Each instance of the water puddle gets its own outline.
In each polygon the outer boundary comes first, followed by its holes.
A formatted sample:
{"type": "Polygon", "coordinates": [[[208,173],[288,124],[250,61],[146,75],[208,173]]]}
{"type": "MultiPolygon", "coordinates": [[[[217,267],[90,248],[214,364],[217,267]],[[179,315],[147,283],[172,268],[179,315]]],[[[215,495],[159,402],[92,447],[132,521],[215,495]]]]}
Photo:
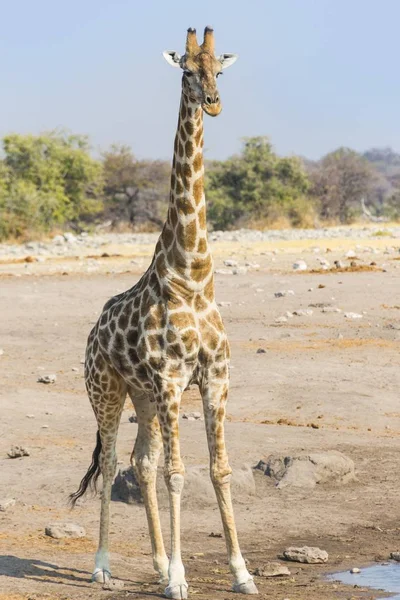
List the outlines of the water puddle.
{"type": "Polygon", "coordinates": [[[330,580],[340,581],[345,584],[356,585],[382,590],[386,592],[393,593],[399,592],[395,596],[391,596],[391,600],[400,600],[400,563],[387,563],[362,569],[360,573],[356,574],[352,574],[348,571],[334,574],[329,576],[330,580]]]}

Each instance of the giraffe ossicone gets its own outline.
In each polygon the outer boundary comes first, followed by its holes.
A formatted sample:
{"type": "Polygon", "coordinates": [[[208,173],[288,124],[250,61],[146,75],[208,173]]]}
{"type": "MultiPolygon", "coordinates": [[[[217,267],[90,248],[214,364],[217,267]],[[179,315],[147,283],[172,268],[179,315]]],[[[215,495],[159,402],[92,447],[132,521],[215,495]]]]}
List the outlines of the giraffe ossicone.
{"type": "Polygon", "coordinates": [[[182,91],[171,176],[171,187],[168,214],[150,266],[136,285],[107,301],[88,339],[85,366],[86,389],[98,424],[97,441],[91,464],[76,493],[70,496],[74,504],[102,474],[103,484],[101,504],[99,545],[95,560],[94,581],[105,582],[111,577],[108,557],[109,511],[111,488],[117,465],[115,446],[120,419],[126,395],[131,397],[137,414],[138,432],[132,455],[132,461],[141,489],[147,516],[154,566],[162,582],[166,582],[165,596],[181,600],[187,597],[187,585],[180,547],[180,503],[185,471],[181,458],[179,435],[179,410],[182,392],[191,384],[198,384],[201,393],[210,458],[210,472],[221,514],[231,571],[234,579],[233,590],[245,594],[256,594],[257,590],[239,549],[230,493],[230,468],[226,451],[223,426],[229,383],[229,344],[215,300],[213,266],[207,238],[203,153],[203,112],[216,117],[222,109],[216,80],[221,71],[235,62],[236,54],[214,55],[214,30],[206,26],[202,45],[198,44],[195,30],[188,29],[184,56],[170,51],[163,53],[168,63],[182,70],[182,91]],[[159,517],[156,492],[157,466],[162,446],[164,450],[164,474],[169,493],[171,520],[171,551],[168,559],[164,546],[159,517]]]}

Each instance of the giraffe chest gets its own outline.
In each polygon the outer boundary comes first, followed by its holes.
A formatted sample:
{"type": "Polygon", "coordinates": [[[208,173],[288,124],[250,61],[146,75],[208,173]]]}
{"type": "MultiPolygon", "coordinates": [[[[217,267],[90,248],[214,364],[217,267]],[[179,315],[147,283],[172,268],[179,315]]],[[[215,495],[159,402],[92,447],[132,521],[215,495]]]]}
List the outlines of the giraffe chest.
{"type": "Polygon", "coordinates": [[[98,330],[99,344],[110,359],[113,365],[128,382],[137,387],[149,389],[157,375],[180,381],[183,387],[201,378],[201,373],[215,363],[227,362],[229,355],[229,349],[221,318],[215,304],[211,305],[207,310],[199,313],[184,305],[174,310],[161,303],[153,303],[144,310],[131,310],[129,315],[126,308],[115,311],[104,327],[100,318],[98,330]]]}

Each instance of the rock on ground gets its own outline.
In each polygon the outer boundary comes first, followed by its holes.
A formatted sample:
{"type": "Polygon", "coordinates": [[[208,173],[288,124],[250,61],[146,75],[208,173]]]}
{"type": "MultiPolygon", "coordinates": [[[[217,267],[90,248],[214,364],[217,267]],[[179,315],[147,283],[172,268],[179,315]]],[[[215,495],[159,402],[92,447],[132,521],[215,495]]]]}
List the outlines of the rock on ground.
{"type": "Polygon", "coordinates": [[[22,446],[12,446],[9,452],[8,453],[8,457],[11,458],[17,458],[26,456],[30,456],[30,453],[28,449],[22,446]]]}
{"type": "MultiPolygon", "coordinates": [[[[188,507],[216,506],[216,499],[209,473],[209,467],[204,465],[186,466],[184,486],[182,496],[182,505],[188,507]]],[[[143,502],[139,484],[132,467],[128,467],[119,470],[112,488],[112,498],[130,504],[135,504],[143,502]]],[[[253,470],[248,464],[233,470],[232,479],[232,494],[236,501],[248,501],[249,496],[254,496],[256,492],[253,470]]],[[[162,466],[158,469],[157,484],[157,492],[160,508],[169,508],[168,494],[164,479],[162,466]]]]}
{"type": "Polygon", "coordinates": [[[277,482],[277,487],[280,489],[287,487],[313,488],[317,484],[332,482],[343,484],[355,479],[354,462],[349,458],[343,454],[337,451],[324,452],[307,454],[298,454],[290,456],[280,455],[270,455],[266,461],[260,460],[256,467],[277,482]]]}
{"type": "Polygon", "coordinates": [[[48,384],[53,383],[55,383],[57,378],[55,374],[50,374],[48,375],[38,376],[37,382],[48,384]]]}
{"type": "Polygon", "coordinates": [[[74,523],[68,522],[63,522],[61,523],[54,523],[50,524],[45,527],[45,534],[56,539],[67,538],[80,538],[86,536],[86,532],[84,528],[74,523]]]}
{"type": "Polygon", "coordinates": [[[390,557],[394,560],[398,562],[400,562],[400,552],[392,552],[390,555],[390,557]]]}
{"type": "Polygon", "coordinates": [[[328,562],[329,557],[327,552],[316,547],[309,547],[305,546],[303,547],[290,547],[283,551],[283,556],[286,560],[303,563],[311,564],[324,563],[328,562]]]}
{"type": "Polygon", "coordinates": [[[262,577],[268,577],[289,576],[291,574],[287,566],[278,562],[269,562],[261,567],[257,567],[254,571],[254,575],[262,577]]]}
{"type": "Polygon", "coordinates": [[[11,498],[9,498],[0,501],[0,511],[3,512],[7,511],[10,508],[14,506],[16,502],[15,499],[11,498]]]}

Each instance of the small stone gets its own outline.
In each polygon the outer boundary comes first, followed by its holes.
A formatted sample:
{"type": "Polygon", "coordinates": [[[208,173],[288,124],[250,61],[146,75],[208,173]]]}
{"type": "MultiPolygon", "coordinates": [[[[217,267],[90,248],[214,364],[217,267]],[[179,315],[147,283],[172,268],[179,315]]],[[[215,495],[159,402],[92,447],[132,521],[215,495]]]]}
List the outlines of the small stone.
{"type": "Polygon", "coordinates": [[[290,295],[295,295],[295,292],[292,290],[280,290],[282,291],[275,292],[274,295],[276,298],[289,296],[290,295]]]}
{"type": "Polygon", "coordinates": [[[45,527],[45,534],[56,539],[67,538],[80,538],[86,536],[86,532],[84,528],[74,523],[70,522],[59,522],[50,524],[45,527]]]}
{"type": "Polygon", "coordinates": [[[47,425],[42,425],[41,428],[46,429],[50,427],[47,425]]]}
{"type": "Polygon", "coordinates": [[[357,574],[361,573],[361,570],[359,568],[355,567],[351,569],[350,572],[352,574],[357,574]]]}
{"type": "Polygon", "coordinates": [[[17,458],[26,456],[30,456],[30,454],[29,450],[21,446],[12,446],[9,452],[8,453],[8,457],[11,458],[17,458]]]}
{"type": "Polygon", "coordinates": [[[233,268],[232,273],[235,275],[245,274],[248,272],[248,268],[244,266],[240,266],[233,268]]]}
{"type": "Polygon", "coordinates": [[[336,260],[335,259],[334,264],[337,269],[344,268],[345,265],[344,264],[341,260],[336,260]]]}
{"type": "Polygon", "coordinates": [[[79,372],[79,369],[76,367],[72,367],[72,372],[79,372]]]}
{"type": "Polygon", "coordinates": [[[400,552],[391,552],[390,557],[394,560],[398,562],[400,562],[400,552]]]}
{"type": "Polygon", "coordinates": [[[327,306],[323,308],[322,309],[321,313],[340,313],[341,311],[342,310],[337,307],[327,306]]]}
{"type": "Polygon", "coordinates": [[[302,547],[289,547],[283,552],[283,556],[286,560],[303,563],[312,564],[324,563],[328,562],[328,554],[326,551],[322,550],[317,547],[309,547],[306,546],[302,547]]]}
{"type": "Polygon", "coordinates": [[[238,267],[238,261],[237,261],[233,259],[228,259],[224,260],[224,265],[228,267],[238,267]]]}
{"type": "Polygon", "coordinates": [[[351,312],[346,312],[345,314],[344,312],[344,317],[348,319],[360,319],[364,316],[362,314],[351,312]]]}
{"type": "Polygon", "coordinates": [[[285,315],[288,319],[293,318],[293,316],[294,316],[292,312],[288,311],[287,312],[286,310],[285,315]]]}
{"type": "Polygon", "coordinates": [[[138,422],[137,417],[137,415],[136,414],[132,414],[129,418],[129,422],[133,423],[137,423],[138,422]]]}
{"type": "Polygon", "coordinates": [[[182,419],[189,420],[200,420],[202,419],[202,415],[200,412],[194,411],[196,412],[184,413],[183,412],[182,419]]]}
{"type": "Polygon", "coordinates": [[[111,579],[109,580],[103,584],[102,589],[106,591],[113,591],[120,590],[124,589],[124,582],[120,580],[111,579]]]}
{"type": "Polygon", "coordinates": [[[16,503],[15,499],[11,498],[7,498],[9,499],[1,500],[0,503],[0,511],[2,512],[6,512],[9,508],[13,507],[16,503]]]}
{"type": "Polygon", "coordinates": [[[232,303],[229,301],[220,301],[222,302],[218,302],[218,306],[223,307],[230,307],[232,303]]]}
{"type": "Polygon", "coordinates": [[[313,314],[313,310],[311,309],[305,309],[307,310],[301,309],[297,309],[299,310],[293,311],[293,315],[298,316],[310,316],[313,314]]]}
{"type": "Polygon", "coordinates": [[[266,350],[263,348],[258,348],[256,352],[258,354],[262,354],[266,353],[266,350]]]}
{"type": "Polygon", "coordinates": [[[293,270],[305,271],[308,267],[305,261],[303,260],[299,260],[293,263],[293,270]]]}
{"type": "Polygon", "coordinates": [[[233,271],[228,269],[216,269],[215,272],[215,274],[220,275],[233,275],[233,271]]]}
{"type": "Polygon", "coordinates": [[[280,316],[276,318],[275,317],[275,322],[278,323],[284,323],[288,321],[288,318],[284,316],[280,316]]]}
{"type": "Polygon", "coordinates": [[[257,567],[254,571],[254,575],[262,577],[273,577],[290,576],[290,572],[287,566],[278,562],[269,562],[261,567],[257,567]]]}
{"type": "Polygon", "coordinates": [[[0,349],[0,355],[1,357],[4,353],[4,351],[1,347],[0,349]]]}
{"type": "Polygon", "coordinates": [[[354,250],[350,250],[344,255],[348,258],[355,258],[356,256],[356,254],[354,250]]]}
{"type": "Polygon", "coordinates": [[[318,258],[318,260],[320,264],[323,269],[328,269],[330,266],[330,262],[327,260],[323,258],[318,258]]]}
{"type": "Polygon", "coordinates": [[[36,418],[35,417],[35,415],[33,414],[27,414],[26,417],[30,419],[36,418]]]}
{"type": "Polygon", "coordinates": [[[48,384],[55,383],[57,378],[55,374],[51,374],[47,375],[43,375],[38,377],[37,382],[48,384]]]}

